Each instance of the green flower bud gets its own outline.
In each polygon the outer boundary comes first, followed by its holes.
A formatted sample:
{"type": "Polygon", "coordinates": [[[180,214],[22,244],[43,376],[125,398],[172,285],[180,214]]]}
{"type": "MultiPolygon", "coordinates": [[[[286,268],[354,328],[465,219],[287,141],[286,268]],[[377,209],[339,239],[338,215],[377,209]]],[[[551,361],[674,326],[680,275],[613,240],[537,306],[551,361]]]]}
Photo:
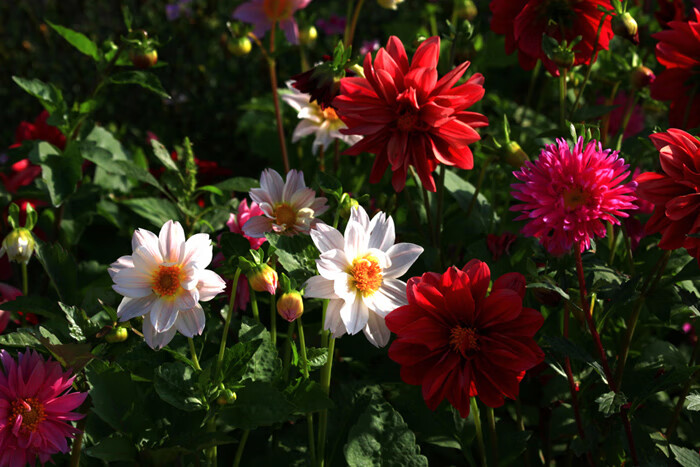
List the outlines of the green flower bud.
{"type": "Polygon", "coordinates": [[[633,44],[638,45],[639,43],[638,26],[636,21],[629,12],[624,12],[623,14],[612,17],[611,24],[614,34],[631,41],[633,44]]]}
{"type": "Polygon", "coordinates": [[[128,337],[128,330],[124,327],[119,326],[114,328],[105,336],[105,340],[109,343],[115,343],[124,342],[128,337]]]}
{"type": "Polygon", "coordinates": [[[515,168],[520,168],[525,162],[529,160],[528,154],[524,152],[518,143],[514,141],[509,141],[503,148],[504,161],[509,165],[515,168]]]}
{"type": "Polygon", "coordinates": [[[19,263],[28,263],[33,253],[35,245],[35,242],[30,230],[23,228],[17,228],[10,232],[3,241],[0,250],[0,257],[6,253],[8,254],[8,260],[19,263]]]}
{"type": "Polygon", "coordinates": [[[472,0],[458,0],[455,5],[455,13],[459,18],[464,19],[471,21],[477,16],[478,10],[475,4],[472,0]]]}
{"type": "Polygon", "coordinates": [[[317,39],[318,35],[317,29],[312,25],[305,27],[300,29],[298,37],[299,39],[299,43],[307,46],[312,44],[317,39]]]}
{"type": "Polygon", "coordinates": [[[240,38],[235,38],[227,42],[227,48],[230,53],[235,56],[244,56],[250,53],[252,49],[252,44],[248,37],[238,37],[240,38]]]}

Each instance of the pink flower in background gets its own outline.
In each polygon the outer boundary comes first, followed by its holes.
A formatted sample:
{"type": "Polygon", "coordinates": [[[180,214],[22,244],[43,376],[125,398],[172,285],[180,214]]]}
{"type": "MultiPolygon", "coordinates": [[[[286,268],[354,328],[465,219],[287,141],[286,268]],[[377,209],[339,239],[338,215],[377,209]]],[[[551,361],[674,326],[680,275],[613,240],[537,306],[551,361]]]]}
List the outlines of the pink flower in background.
{"type": "MultiPolygon", "coordinates": [[[[622,90],[616,96],[612,104],[617,107],[609,112],[608,135],[611,137],[617,135],[623,123],[625,113],[630,102],[633,97],[628,95],[622,90]]],[[[635,104],[630,118],[623,135],[623,140],[640,133],[644,127],[644,116],[641,105],[635,104]]],[[[597,105],[605,105],[605,99],[600,97],[597,101],[597,105]]]]}
{"type": "Polygon", "coordinates": [[[371,39],[373,40],[363,41],[359,50],[359,55],[364,56],[368,53],[378,51],[381,45],[379,39],[371,39]]]}
{"type": "Polygon", "coordinates": [[[239,6],[233,13],[233,18],[253,25],[254,29],[253,34],[260,38],[277,23],[284,32],[287,39],[291,44],[298,44],[298,26],[293,16],[296,11],[304,8],[309,4],[311,0],[252,0],[239,6]]]}
{"type": "Polygon", "coordinates": [[[339,35],[343,34],[346,26],[346,18],[332,14],[327,20],[322,18],[316,21],[316,25],[327,35],[339,35]]]}
{"type": "MultiPolygon", "coordinates": [[[[17,297],[22,295],[22,292],[18,289],[7,284],[0,283],[0,304],[5,303],[9,301],[15,300],[17,297]]],[[[10,317],[10,312],[0,309],[0,333],[2,333],[8,325],[10,317]]]]}
{"type": "Polygon", "coordinates": [[[264,212],[260,208],[256,202],[252,202],[249,207],[247,201],[245,198],[239,205],[237,214],[231,213],[229,219],[226,224],[230,231],[231,232],[243,235],[249,242],[252,249],[258,250],[262,244],[266,242],[266,238],[256,238],[246,235],[243,231],[242,226],[251,218],[257,216],[264,216],[264,212]]]}
{"type": "Polygon", "coordinates": [[[51,360],[45,361],[41,355],[31,350],[19,353],[16,361],[6,350],[0,350],[0,361],[3,365],[0,369],[0,466],[15,466],[35,465],[37,460],[43,464],[51,460],[51,455],[60,452],[67,453],[69,449],[66,438],[73,438],[79,431],[70,425],[70,421],[82,419],[85,415],[71,411],[79,407],[87,397],[87,393],[72,392],[71,388],[74,378],[68,371],[64,373],[59,363],[51,360]]]}

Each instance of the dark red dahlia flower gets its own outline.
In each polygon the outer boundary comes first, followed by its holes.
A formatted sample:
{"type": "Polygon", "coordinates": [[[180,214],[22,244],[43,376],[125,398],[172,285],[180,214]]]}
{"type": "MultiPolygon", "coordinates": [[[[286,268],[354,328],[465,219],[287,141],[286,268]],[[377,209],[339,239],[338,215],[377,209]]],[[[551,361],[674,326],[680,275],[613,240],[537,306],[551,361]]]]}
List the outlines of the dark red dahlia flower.
{"type": "Polygon", "coordinates": [[[21,145],[23,141],[30,140],[39,140],[48,142],[62,150],[66,147],[66,138],[59,129],[46,123],[50,114],[44,109],[39,115],[33,123],[22,121],[17,128],[15,134],[15,141],[11,148],[17,147],[21,145]]]}
{"type": "Polygon", "coordinates": [[[437,70],[440,48],[440,38],[433,37],[423,42],[416,51],[410,64],[402,42],[392,35],[385,48],[379,49],[373,64],[371,54],[366,54],[364,62],[364,77],[342,78],[340,95],[332,101],[338,115],[348,128],[340,132],[351,135],[362,135],[363,139],[346,150],[345,154],[353,155],[368,152],[376,155],[370,178],[370,183],[378,183],[389,166],[393,172],[392,185],[397,192],[403,189],[409,165],[415,167],[424,187],[432,192],[437,190],[431,174],[439,163],[464,169],[473,169],[473,157],[468,145],[479,140],[481,136],[473,129],[488,125],[488,119],[479,113],[465,111],[484,96],[483,75],[475,74],[463,84],[453,88],[469,66],[469,62],[465,62],[438,80],[437,70]]]}
{"type": "MultiPolygon", "coordinates": [[[[544,33],[561,43],[563,39],[570,42],[578,36],[582,36],[582,40],[574,47],[575,57],[574,65],[589,64],[591,61],[598,28],[604,13],[597,8],[603,7],[609,10],[611,6],[609,0],[494,0],[489,4],[493,15],[491,22],[491,29],[498,34],[505,34],[506,51],[509,55],[517,49],[520,66],[527,71],[533,68],[538,59],[542,61],[547,70],[554,76],[559,76],[558,67],[545,54],[542,48],[542,37],[544,33]]],[[[605,20],[595,50],[608,49],[608,44],[613,35],[609,15],[605,20]]]]}
{"type": "Polygon", "coordinates": [[[389,313],[386,318],[387,327],[398,336],[389,349],[390,358],[401,365],[401,378],[408,384],[421,385],[424,398],[429,408],[433,411],[445,397],[465,417],[469,415],[470,397],[478,396],[488,407],[500,407],[504,402],[504,397],[515,398],[519,390],[519,383],[526,372],[543,360],[544,355],[533,337],[545,320],[539,312],[522,306],[526,283],[524,276],[518,273],[505,274],[495,281],[489,296],[490,271],[486,263],[473,259],[462,270],[452,267],[443,274],[429,273],[409,279],[407,286],[408,304],[389,313]]]}
{"type": "Polygon", "coordinates": [[[651,95],[654,99],[671,101],[669,119],[671,126],[679,128],[692,128],[700,126],[700,10],[694,8],[695,20],[684,21],[672,21],[668,23],[670,29],[659,32],[652,36],[660,42],[656,46],[656,58],[666,69],[659,74],[650,88],[651,95]]]}
{"type": "Polygon", "coordinates": [[[658,0],[657,10],[654,15],[662,29],[668,29],[671,21],[686,21],[685,8],[685,4],[684,0],[658,0]]]}
{"type": "Polygon", "coordinates": [[[644,228],[650,233],[662,232],[662,237],[658,247],[667,250],[685,248],[691,256],[696,257],[700,266],[700,238],[687,236],[691,234],[700,234],[700,142],[690,134],[677,129],[670,129],[666,132],[653,134],[650,138],[660,153],[660,161],[663,174],[648,172],[637,177],[637,196],[654,204],[656,209],[644,228]]]}

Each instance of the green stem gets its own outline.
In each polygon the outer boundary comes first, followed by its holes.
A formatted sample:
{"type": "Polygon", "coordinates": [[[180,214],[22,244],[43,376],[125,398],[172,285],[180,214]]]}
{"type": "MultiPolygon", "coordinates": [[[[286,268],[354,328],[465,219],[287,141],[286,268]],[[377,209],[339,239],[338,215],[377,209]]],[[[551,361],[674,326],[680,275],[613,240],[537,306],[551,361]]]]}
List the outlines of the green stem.
{"type": "MultiPolygon", "coordinates": [[[[522,410],[522,405],[519,395],[515,400],[516,412],[518,429],[522,432],[526,431],[523,419],[522,410]]],[[[529,450],[526,444],[525,450],[523,454],[524,463],[526,467],[530,467],[530,463],[529,450]]]]}
{"type": "MultiPolygon", "coordinates": [[[[275,113],[278,137],[280,145],[285,173],[289,172],[290,168],[283,125],[279,103],[278,90],[278,86],[276,70],[276,64],[274,58],[268,56],[267,60],[269,71],[271,88],[275,113]]],[[[271,43],[270,46],[270,52],[272,54],[274,45],[274,34],[275,26],[273,25],[270,36],[271,43]]]]}
{"type": "Polygon", "coordinates": [[[499,463],[498,456],[498,442],[495,423],[494,408],[487,406],[486,409],[486,413],[490,436],[491,454],[492,455],[491,459],[494,466],[498,467],[499,463]]]}
{"type": "Polygon", "coordinates": [[[475,426],[476,430],[477,443],[481,464],[482,467],[487,467],[486,457],[486,453],[481,422],[477,401],[475,397],[471,397],[470,401],[471,407],[471,412],[474,419],[475,426]]]}
{"type": "Polygon", "coordinates": [[[298,324],[299,336],[301,353],[302,363],[302,370],[305,378],[309,379],[309,370],[308,365],[306,345],[305,341],[303,323],[302,325],[301,317],[297,318],[298,324]]]}
{"type": "MultiPolygon", "coordinates": [[[[444,203],[445,165],[440,165],[437,191],[438,189],[437,212],[437,221],[435,227],[435,235],[437,239],[437,243],[438,247],[441,245],[441,240],[443,216],[444,203]]],[[[442,248],[437,248],[440,253],[440,268],[442,271],[442,248]]]]}
{"type": "Polygon", "coordinates": [[[428,227],[432,241],[434,246],[439,249],[437,244],[437,240],[435,234],[435,226],[433,220],[428,193],[426,189],[423,185],[417,173],[414,168],[410,165],[410,170],[417,186],[419,190],[422,190],[423,202],[428,224],[428,227]]]}
{"type": "Polygon", "coordinates": [[[561,68],[559,70],[559,86],[560,94],[559,98],[560,108],[560,126],[562,129],[565,125],[566,119],[566,103],[567,85],[566,81],[567,77],[567,69],[561,68]]]}
{"type": "Polygon", "coordinates": [[[217,379],[223,361],[226,348],[226,343],[235,301],[238,283],[241,272],[240,268],[237,268],[233,280],[231,292],[231,296],[228,309],[222,336],[218,355],[215,370],[215,374],[217,379]]]}
{"type": "Polygon", "coordinates": [[[70,456],[69,467],[79,467],[80,463],[81,451],[85,427],[87,420],[87,416],[78,421],[77,425],[78,433],[73,441],[70,456]]]}
{"type": "Polygon", "coordinates": [[[24,296],[28,296],[28,282],[27,263],[22,261],[21,265],[22,277],[22,292],[24,296]]]}
{"type": "Polygon", "coordinates": [[[359,16],[359,14],[365,0],[359,0],[355,7],[350,26],[344,39],[344,43],[345,47],[351,46],[354,38],[354,35],[359,16]]]}
{"type": "Polygon", "coordinates": [[[616,150],[620,151],[622,145],[623,137],[632,115],[636,101],[636,94],[628,99],[627,107],[623,118],[622,124],[618,131],[618,137],[616,146],[616,150]]]}
{"type": "Polygon", "coordinates": [[[293,341],[293,337],[296,321],[292,321],[294,322],[289,323],[287,334],[287,345],[285,349],[283,360],[283,374],[286,383],[289,379],[289,373],[291,357],[293,341]]]}
{"type": "Polygon", "coordinates": [[[276,297],[273,293],[270,298],[270,332],[272,344],[276,347],[277,334],[277,330],[276,321],[277,317],[276,302],[276,297]]]}
{"type": "MultiPolygon", "coordinates": [[[[700,372],[696,372],[693,376],[690,377],[686,383],[674,409],[674,412],[665,434],[665,438],[669,443],[671,441],[676,429],[685,400],[695,379],[700,376],[700,372]]],[[[689,366],[692,367],[700,356],[700,339],[697,339],[693,352],[689,361],[689,366]]]]}
{"type": "Polygon", "coordinates": [[[528,110],[534,94],[534,90],[542,67],[542,64],[540,60],[538,60],[535,65],[534,69],[532,70],[531,77],[525,102],[523,111],[519,120],[521,124],[527,114],[527,110],[528,110]]]}
{"type": "Polygon", "coordinates": [[[597,49],[602,28],[607,17],[607,13],[604,13],[601,19],[597,30],[596,37],[591,55],[591,60],[587,68],[586,74],[580,90],[579,91],[573,106],[572,109],[572,113],[576,111],[581,97],[589,80],[591,72],[593,65],[596,60],[597,49]]]}
{"type": "Polygon", "coordinates": [[[234,461],[233,463],[233,467],[238,467],[240,464],[245,446],[250,432],[247,428],[243,433],[237,449],[235,455],[234,461]]]}
{"type": "Polygon", "coordinates": [[[469,217],[476,203],[485,177],[486,171],[491,163],[495,157],[494,155],[490,155],[482,165],[476,187],[465,216],[467,218],[469,217]]]}
{"type": "Polygon", "coordinates": [[[259,323],[260,321],[258,306],[257,302],[256,293],[251,286],[250,291],[250,299],[251,307],[254,319],[259,323]]]}
{"type": "Polygon", "coordinates": [[[188,341],[191,355],[193,364],[194,364],[196,370],[201,371],[202,369],[199,362],[193,339],[188,337],[188,341]]]}
{"type": "MultiPolygon", "coordinates": [[[[328,395],[329,393],[332,367],[335,343],[335,338],[329,335],[328,344],[328,351],[326,363],[322,369],[321,376],[321,385],[324,392],[328,395]]],[[[318,440],[318,458],[319,466],[323,467],[325,462],[324,453],[325,447],[328,416],[328,409],[323,409],[320,414],[318,440]]]]}

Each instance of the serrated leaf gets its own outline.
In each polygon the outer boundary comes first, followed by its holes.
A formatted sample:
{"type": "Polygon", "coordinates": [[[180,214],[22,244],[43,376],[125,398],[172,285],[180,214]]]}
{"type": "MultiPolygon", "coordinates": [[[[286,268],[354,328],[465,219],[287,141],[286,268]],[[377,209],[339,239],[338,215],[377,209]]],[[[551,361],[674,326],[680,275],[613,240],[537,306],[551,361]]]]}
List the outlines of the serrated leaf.
{"type": "Polygon", "coordinates": [[[268,426],[288,420],[294,409],[293,405],[288,401],[283,393],[274,387],[271,383],[259,381],[249,382],[242,388],[236,392],[237,396],[236,402],[226,407],[222,412],[222,418],[229,424],[240,429],[252,429],[262,426],[268,426]]]}
{"type": "Polygon", "coordinates": [[[174,171],[179,172],[179,169],[177,165],[170,155],[170,154],[162,143],[152,138],[151,143],[154,154],[159,161],[166,169],[174,171]]]}
{"type": "Polygon", "coordinates": [[[96,61],[100,61],[101,57],[97,46],[93,41],[83,34],[68,28],[58,25],[57,25],[47,20],[46,21],[55,31],[80,52],[91,57],[96,61]]]}
{"type": "Polygon", "coordinates": [[[700,454],[693,450],[683,447],[671,444],[670,447],[676,461],[683,467],[700,467],[700,454]]]}
{"type": "Polygon", "coordinates": [[[13,76],[12,78],[14,82],[26,92],[38,99],[46,110],[52,115],[57,109],[63,105],[63,97],[61,91],[52,84],[36,79],[29,79],[13,76]]]}
{"type": "Polygon", "coordinates": [[[269,331],[260,323],[248,317],[244,317],[239,332],[239,338],[242,343],[252,342],[258,340],[262,341],[260,345],[248,363],[246,369],[241,378],[256,381],[262,381],[269,382],[275,380],[280,374],[282,368],[282,364],[276,348],[272,343],[269,331]]]}
{"type": "Polygon", "coordinates": [[[250,189],[255,188],[259,186],[259,180],[253,178],[245,177],[236,177],[228,179],[214,185],[224,193],[233,192],[246,193],[250,191],[250,189]]]}
{"type": "Polygon", "coordinates": [[[83,158],[94,163],[99,167],[112,174],[125,176],[148,184],[162,191],[165,191],[158,181],[147,171],[143,169],[130,160],[115,160],[110,152],[97,146],[93,143],[83,143],[81,146],[81,154],[83,158]]]}
{"type": "Polygon", "coordinates": [[[110,77],[110,81],[115,84],[123,85],[126,84],[136,84],[166,99],[170,99],[170,96],[164,89],[158,78],[152,73],[133,70],[116,73],[110,77]]]}
{"type": "Polygon", "coordinates": [[[5,347],[14,347],[25,348],[23,347],[37,348],[41,346],[41,343],[31,330],[26,328],[20,328],[16,332],[1,334],[0,337],[0,346],[5,347]]]}
{"type": "Polygon", "coordinates": [[[696,393],[695,394],[691,394],[687,396],[688,405],[686,407],[687,410],[694,411],[700,411],[700,394],[696,393]]]}
{"type": "Polygon", "coordinates": [[[29,158],[32,162],[42,167],[42,177],[54,206],[60,206],[65,200],[65,199],[76,191],[77,185],[82,176],[82,170],[81,166],[82,162],[77,144],[69,144],[61,155],[51,144],[44,142],[40,142],[30,151],[29,158]]]}
{"type": "Polygon", "coordinates": [[[241,256],[246,256],[250,249],[250,242],[242,235],[230,232],[226,232],[221,235],[220,240],[221,247],[225,258],[233,258],[241,256]]]}
{"type": "Polygon", "coordinates": [[[535,289],[540,288],[556,292],[561,297],[566,300],[570,300],[570,297],[564,290],[557,286],[557,285],[545,282],[535,283],[527,284],[525,288],[531,289],[535,289]]]}
{"type": "Polygon", "coordinates": [[[263,339],[257,339],[252,341],[240,342],[226,350],[222,364],[223,372],[223,381],[231,385],[239,382],[242,378],[249,362],[253,357],[262,343],[263,339]]]}
{"type": "Polygon", "coordinates": [[[149,221],[155,226],[159,228],[169,220],[180,220],[180,214],[176,206],[168,200],[161,198],[145,197],[143,198],[135,198],[121,201],[122,204],[128,207],[137,214],[149,221]]]}
{"type": "Polygon", "coordinates": [[[620,392],[616,393],[611,391],[600,395],[596,400],[598,404],[599,411],[603,413],[606,417],[619,412],[620,408],[623,404],[627,403],[627,400],[624,394],[620,392]]]}
{"type": "Polygon", "coordinates": [[[318,176],[319,178],[319,186],[324,193],[333,195],[336,199],[340,199],[343,193],[343,189],[340,181],[335,177],[327,173],[323,172],[319,172],[318,176]]]}
{"type": "Polygon", "coordinates": [[[159,396],[166,402],[184,411],[195,411],[204,409],[205,405],[197,391],[194,381],[194,372],[192,368],[180,362],[170,362],[160,366],[155,370],[154,379],[154,387],[159,396]]]}
{"type": "Polygon", "coordinates": [[[319,369],[325,365],[327,361],[328,353],[328,348],[321,348],[307,347],[307,359],[309,366],[309,370],[314,370],[319,369]]]}
{"type": "Polygon", "coordinates": [[[331,409],[335,406],[333,402],[324,391],[320,384],[312,380],[307,379],[302,381],[299,385],[293,392],[291,398],[292,402],[295,406],[297,411],[301,413],[309,413],[327,409],[331,409]]]}
{"type": "Polygon", "coordinates": [[[126,421],[133,407],[138,393],[135,383],[128,372],[122,371],[108,370],[100,373],[94,370],[94,365],[87,367],[87,379],[90,386],[89,392],[92,405],[92,411],[117,431],[127,430],[126,421]],[[115,394],[120,395],[115,398],[115,394]]]}
{"type": "Polygon", "coordinates": [[[67,319],[70,336],[79,342],[85,342],[86,337],[93,335],[99,330],[99,326],[90,320],[89,319],[83,310],[73,306],[69,306],[59,302],[59,306],[64,313],[67,319]]]}

